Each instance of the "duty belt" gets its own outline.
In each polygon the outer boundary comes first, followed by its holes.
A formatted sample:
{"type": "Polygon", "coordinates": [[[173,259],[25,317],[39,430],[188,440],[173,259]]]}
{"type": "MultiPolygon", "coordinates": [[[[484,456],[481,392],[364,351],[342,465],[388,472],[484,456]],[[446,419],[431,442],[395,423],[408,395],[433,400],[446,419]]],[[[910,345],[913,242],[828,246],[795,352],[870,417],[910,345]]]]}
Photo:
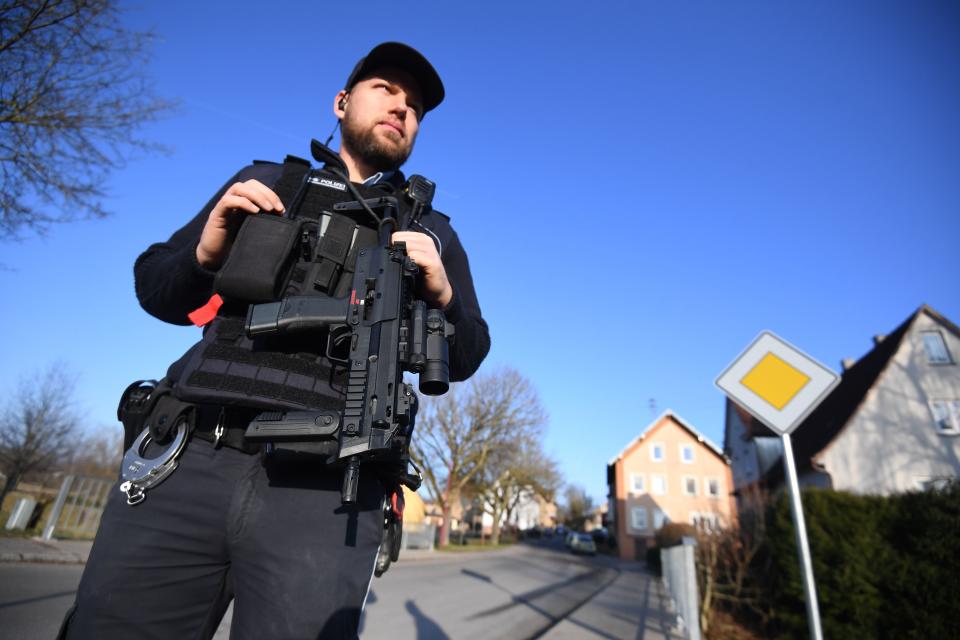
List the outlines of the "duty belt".
{"type": "Polygon", "coordinates": [[[198,404],[196,408],[197,424],[192,436],[211,443],[216,447],[225,446],[249,454],[259,453],[262,448],[260,444],[249,442],[245,439],[244,434],[249,424],[260,411],[256,409],[250,409],[226,407],[218,405],[206,405],[198,404]]]}

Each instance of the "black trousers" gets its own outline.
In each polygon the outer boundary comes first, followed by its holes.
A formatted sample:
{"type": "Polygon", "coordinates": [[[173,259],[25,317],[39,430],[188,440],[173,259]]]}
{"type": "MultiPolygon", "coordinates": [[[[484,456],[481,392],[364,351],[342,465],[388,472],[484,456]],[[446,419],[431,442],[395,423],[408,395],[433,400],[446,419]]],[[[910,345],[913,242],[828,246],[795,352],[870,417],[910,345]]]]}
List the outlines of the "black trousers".
{"type": "Polygon", "coordinates": [[[144,502],[130,507],[117,487],[111,495],[78,590],[75,607],[66,620],[62,636],[72,640],[207,639],[215,632],[231,599],[235,601],[230,640],[256,639],[355,638],[382,534],[383,489],[373,470],[362,468],[357,503],[348,507],[341,504],[341,472],[324,470],[303,462],[278,464],[228,448],[215,449],[210,443],[193,438],[181,456],[179,466],[163,483],[148,491],[144,502]]]}

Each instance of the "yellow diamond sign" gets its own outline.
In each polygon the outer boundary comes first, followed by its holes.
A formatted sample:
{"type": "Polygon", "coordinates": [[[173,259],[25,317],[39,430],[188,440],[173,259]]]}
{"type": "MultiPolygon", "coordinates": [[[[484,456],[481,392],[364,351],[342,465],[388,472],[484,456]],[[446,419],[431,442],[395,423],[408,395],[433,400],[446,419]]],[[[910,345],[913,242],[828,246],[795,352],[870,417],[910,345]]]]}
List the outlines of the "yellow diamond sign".
{"type": "Polygon", "coordinates": [[[809,382],[811,378],[772,353],[767,353],[747,374],[741,381],[743,385],[755,393],[761,398],[780,410],[809,382]]]}
{"type": "Polygon", "coordinates": [[[839,381],[839,377],[829,369],[770,332],[762,332],[754,341],[724,372],[716,381],[717,386],[735,402],[778,433],[789,433],[826,397],[839,381]]]}

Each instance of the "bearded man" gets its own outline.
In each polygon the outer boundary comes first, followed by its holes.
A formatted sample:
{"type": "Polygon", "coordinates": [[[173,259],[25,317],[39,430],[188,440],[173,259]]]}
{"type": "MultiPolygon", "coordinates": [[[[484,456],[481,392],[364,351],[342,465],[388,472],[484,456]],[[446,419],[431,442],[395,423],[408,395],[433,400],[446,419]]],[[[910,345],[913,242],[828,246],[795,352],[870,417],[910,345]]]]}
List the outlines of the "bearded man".
{"type": "MultiPolygon", "coordinates": [[[[234,604],[231,639],[355,638],[384,530],[385,483],[377,472],[361,473],[353,502],[342,502],[343,471],[323,464],[308,451],[285,456],[245,437],[246,429],[262,411],[343,405],[345,371],[320,348],[304,339],[283,342],[251,340],[238,330],[250,304],[291,291],[336,297],[345,294],[357,252],[375,244],[376,232],[363,212],[350,213],[334,205],[381,195],[403,198],[406,181],[399,169],[410,155],[425,115],[441,103],[445,90],[433,66],[417,51],[401,43],[382,43],[360,60],[332,103],[343,134],[337,154],[314,140],[311,152],[324,165],[316,170],[294,157],[281,164],[257,162],[239,171],[193,219],[164,242],[150,246],[135,262],[137,299],[146,311],[167,323],[204,325],[204,338],[170,366],[161,386],[178,415],[191,417],[175,469],[160,483],[134,495],[128,485],[112,492],[74,603],[59,637],[100,639],[212,637],[231,600],[234,604]],[[303,223],[292,236],[272,235],[293,212],[303,223]]],[[[447,217],[427,206],[416,215],[404,210],[410,225],[392,235],[419,269],[418,296],[456,328],[449,354],[450,381],[464,380],[474,373],[489,350],[489,332],[481,314],[465,252],[447,217]]],[[[155,430],[166,419],[154,410],[146,419],[156,442],[146,441],[145,457],[165,446],[155,430]]]]}

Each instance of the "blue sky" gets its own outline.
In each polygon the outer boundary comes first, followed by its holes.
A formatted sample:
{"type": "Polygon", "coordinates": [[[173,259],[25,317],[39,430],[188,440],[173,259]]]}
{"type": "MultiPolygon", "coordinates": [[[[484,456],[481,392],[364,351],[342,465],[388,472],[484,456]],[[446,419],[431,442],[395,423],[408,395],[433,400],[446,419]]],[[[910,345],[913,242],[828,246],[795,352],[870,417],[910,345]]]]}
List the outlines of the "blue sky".
{"type": "Polygon", "coordinates": [[[535,382],[550,417],[546,447],[560,462],[567,478],[603,500],[606,462],[639,434],[652,418],[649,401],[674,410],[721,445],[724,399],[712,381],[762,329],[772,330],[836,370],[841,359],[865,354],[874,334],[889,332],[924,302],[960,323],[960,73],[960,5],[949,2],[602,2],[363,4],[363,16],[328,3],[127,3],[126,24],[158,35],[149,72],[162,95],[181,100],[178,112],[143,131],[173,152],[137,158],[112,176],[107,203],[113,217],[56,228],[48,237],[0,246],[0,261],[16,270],[0,272],[4,336],[0,344],[0,389],[9,390],[24,373],[60,359],[79,375],[77,396],[92,429],[115,429],[115,402],[129,380],[157,376],[198,337],[198,329],[168,326],[140,311],[133,294],[132,263],[140,252],[184,224],[231,174],[254,158],[280,160],[287,152],[307,156],[310,137],[325,138],[334,124],[331,101],[358,57],[382,40],[404,40],[427,54],[445,81],[448,100],[427,118],[407,169],[437,181],[436,207],[450,215],[468,253],[494,345],[483,369],[511,365],[535,382]]]}

